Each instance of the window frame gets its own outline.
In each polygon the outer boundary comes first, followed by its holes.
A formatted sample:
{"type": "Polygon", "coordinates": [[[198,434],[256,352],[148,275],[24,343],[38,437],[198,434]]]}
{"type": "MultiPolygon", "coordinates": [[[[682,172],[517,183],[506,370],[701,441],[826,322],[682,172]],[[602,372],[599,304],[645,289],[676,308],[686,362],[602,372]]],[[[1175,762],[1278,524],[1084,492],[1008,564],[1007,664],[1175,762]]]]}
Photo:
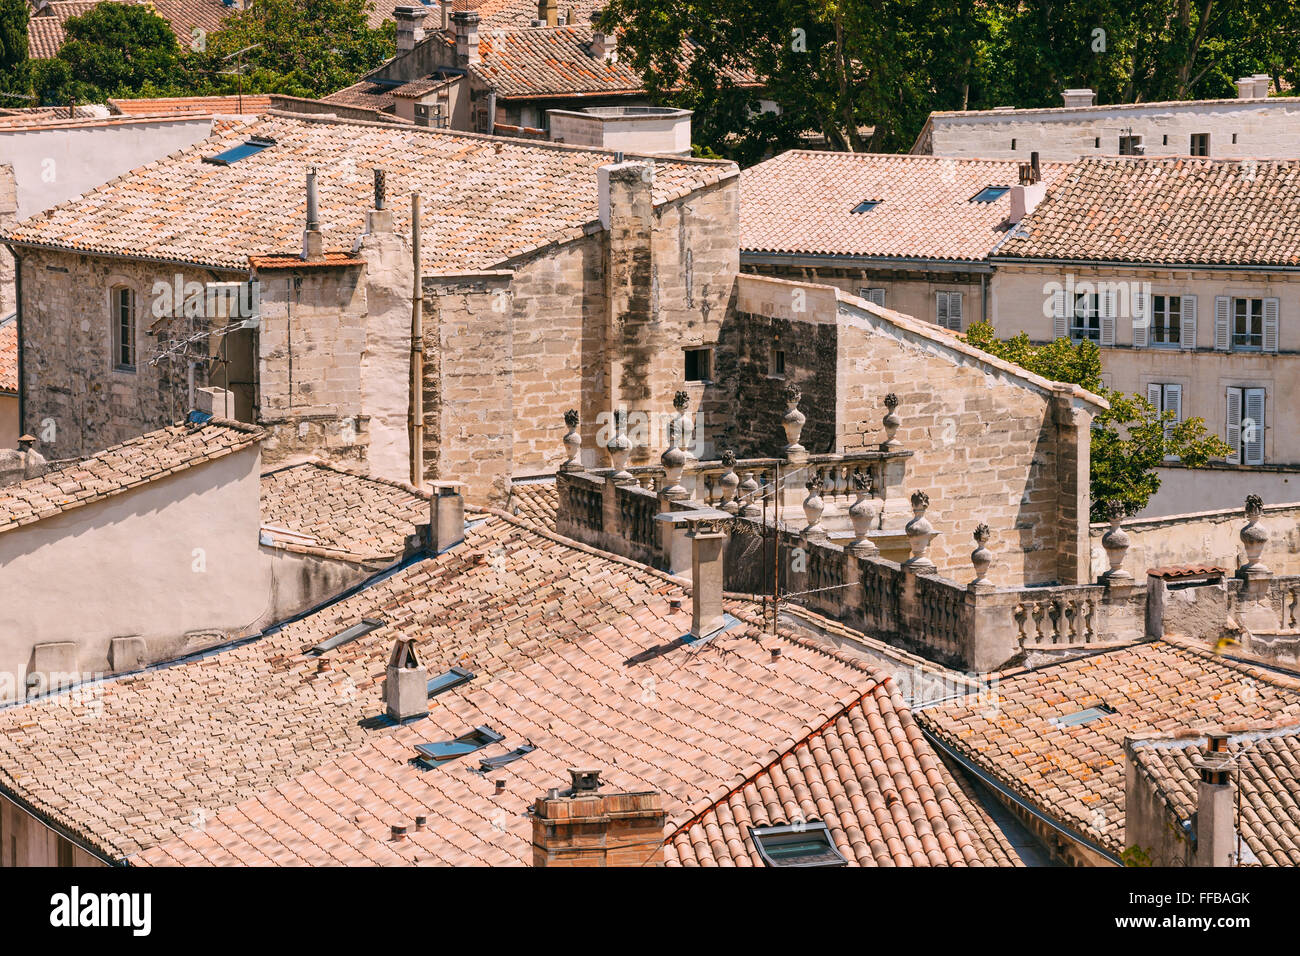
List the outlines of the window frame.
{"type": "Polygon", "coordinates": [[[713,380],[714,366],[714,347],[692,347],[683,349],[683,378],[686,383],[711,384],[713,380]],[[696,377],[692,377],[689,373],[689,364],[690,360],[689,355],[705,355],[705,365],[702,371],[699,367],[699,359],[696,357],[696,377]]]}
{"type": "Polygon", "coordinates": [[[820,821],[809,821],[801,824],[759,827],[753,826],[748,827],[751,843],[757,851],[765,866],[773,868],[834,868],[847,866],[848,861],[836,846],[826,825],[820,821]],[[785,843],[803,842],[809,840],[809,834],[820,836],[832,860],[828,862],[809,862],[797,863],[779,862],[770,855],[769,851],[785,843]],[[770,847],[765,841],[772,841],[770,847]]]}
{"type": "Polygon", "coordinates": [[[1184,296],[1164,293],[1152,293],[1150,297],[1150,330],[1148,336],[1148,345],[1153,348],[1180,350],[1184,347],[1182,341],[1183,302],[1184,296]],[[1157,301],[1164,301],[1163,317],[1166,323],[1164,335],[1168,336],[1171,332],[1177,336],[1177,341],[1161,341],[1157,339],[1158,318],[1163,314],[1157,305],[1157,301]],[[1176,313],[1171,311],[1169,303],[1175,300],[1178,304],[1176,313]]]}
{"type": "Polygon", "coordinates": [[[1133,134],[1119,136],[1118,151],[1120,156],[1132,156],[1143,155],[1143,151],[1135,150],[1133,147],[1144,148],[1143,135],[1133,134]]]}
{"type": "Polygon", "coordinates": [[[1210,156],[1211,136],[1210,132],[1203,132],[1199,133],[1191,133],[1189,139],[1189,155],[1193,157],[1203,157],[1207,158],[1210,156]]]}
{"type": "Polygon", "coordinates": [[[1263,352],[1265,332],[1264,326],[1265,314],[1265,298],[1249,296],[1230,296],[1230,351],[1263,352]],[[1258,338],[1258,344],[1242,344],[1237,328],[1238,324],[1238,303],[1247,303],[1245,318],[1248,324],[1253,326],[1256,318],[1258,322],[1258,333],[1251,331],[1244,333],[1245,337],[1251,340],[1258,338]],[[1257,316],[1252,313],[1256,305],[1259,307],[1257,316]]]}
{"type": "Polygon", "coordinates": [[[1067,331],[1070,341],[1076,343],[1088,340],[1101,345],[1101,292],[1075,292],[1072,306],[1067,313],[1067,331]],[[1080,300],[1090,300],[1090,309],[1080,316],[1079,311],[1080,300]],[[1087,320],[1089,324],[1083,325],[1079,324],[1080,317],[1087,320]],[[1089,334],[1081,336],[1075,333],[1081,329],[1089,334]]]}
{"type": "Polygon", "coordinates": [[[138,297],[134,288],[128,284],[118,283],[110,287],[110,313],[111,359],[113,371],[131,374],[137,373],[139,356],[138,349],[139,323],[138,297]],[[125,294],[129,302],[123,307],[122,298],[125,294]],[[130,360],[124,362],[124,356],[130,360]]]}

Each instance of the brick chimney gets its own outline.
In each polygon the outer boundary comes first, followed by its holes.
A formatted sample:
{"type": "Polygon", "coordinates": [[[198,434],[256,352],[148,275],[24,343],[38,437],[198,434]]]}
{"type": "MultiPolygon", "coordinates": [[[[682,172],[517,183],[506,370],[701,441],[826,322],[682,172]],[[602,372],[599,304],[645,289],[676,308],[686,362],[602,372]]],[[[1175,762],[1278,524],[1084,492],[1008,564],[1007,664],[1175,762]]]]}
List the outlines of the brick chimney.
{"type": "Polygon", "coordinates": [[[394,18],[396,26],[396,51],[398,55],[410,52],[418,44],[423,40],[425,35],[423,26],[423,22],[428,13],[427,7],[421,6],[399,6],[394,9],[394,18]]]}
{"type": "Polygon", "coordinates": [[[464,483],[451,481],[438,481],[433,483],[434,497],[431,502],[430,521],[431,548],[436,553],[441,553],[464,540],[464,501],[460,489],[464,487],[464,483]]]}
{"type": "Polygon", "coordinates": [[[480,17],[476,9],[454,11],[451,17],[455,39],[457,65],[463,67],[480,63],[478,34],[480,17]]]}
{"type": "Polygon", "coordinates": [[[428,711],[428,678],[426,668],[421,664],[416,650],[414,638],[399,637],[395,643],[387,667],[383,690],[387,714],[397,721],[426,716],[428,711]]]}
{"type": "Polygon", "coordinates": [[[321,261],[324,257],[323,235],[320,228],[316,176],[316,169],[313,167],[308,170],[306,180],[307,205],[306,216],[307,221],[303,236],[303,249],[301,258],[306,261],[321,261]]]}
{"type": "Polygon", "coordinates": [[[564,792],[555,789],[535,801],[533,808],[533,866],[569,867],[662,866],[665,814],[659,792],[600,793],[599,770],[570,769],[571,788],[564,792]]]}
{"type": "Polygon", "coordinates": [[[1083,107],[1094,106],[1095,94],[1093,90],[1088,88],[1083,89],[1068,89],[1063,91],[1063,105],[1068,108],[1083,107]]]}
{"type": "Polygon", "coordinates": [[[1200,763],[1197,795],[1195,867],[1224,867],[1233,865],[1233,858],[1236,848],[1236,836],[1234,822],[1234,793],[1227,735],[1218,731],[1211,731],[1200,763]]]}

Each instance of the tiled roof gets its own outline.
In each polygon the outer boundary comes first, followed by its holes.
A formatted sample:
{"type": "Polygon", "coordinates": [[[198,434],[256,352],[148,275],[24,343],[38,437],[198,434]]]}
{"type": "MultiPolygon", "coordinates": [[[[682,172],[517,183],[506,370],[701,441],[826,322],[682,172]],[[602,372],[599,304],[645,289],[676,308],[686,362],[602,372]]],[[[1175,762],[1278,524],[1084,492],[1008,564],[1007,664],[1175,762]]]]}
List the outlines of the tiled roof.
{"type": "MultiPolygon", "coordinates": [[[[943,158],[913,155],[843,153],[793,150],[744,171],[741,177],[741,250],[755,252],[982,261],[1005,235],[1010,208],[1010,193],[987,203],[971,201],[986,186],[1012,186],[1019,182],[1017,161],[943,158]],[[855,213],[851,210],[868,199],[880,202],[868,212],[855,213]]],[[[1050,186],[1067,172],[1069,164],[1047,163],[1041,166],[1042,178],[1050,186]]]]}
{"type": "MultiPolygon", "coordinates": [[[[247,267],[249,256],[300,250],[305,219],[305,176],[309,167],[317,167],[322,228],[328,248],[348,248],[364,230],[364,215],[373,200],[372,167],[386,168],[389,195],[401,196],[418,187],[424,197],[424,268],[429,271],[485,268],[552,243],[579,238],[598,217],[597,169],[613,160],[610,152],[411,127],[271,113],[253,122],[234,127],[127,174],[12,227],[6,235],[15,241],[100,253],[239,269],[247,267]],[[244,143],[252,136],[272,138],[277,144],[228,165],[204,162],[202,158],[244,143]]],[[[736,174],[733,163],[657,159],[653,197],[660,204],[736,174]]],[[[394,207],[395,231],[406,230],[409,208],[399,201],[394,207]]]]}
{"type": "MultiPolygon", "coordinates": [[[[1233,769],[1232,780],[1237,789],[1236,806],[1239,835],[1255,861],[1266,866],[1300,866],[1300,728],[1292,723],[1281,728],[1246,726],[1228,736],[1228,747],[1233,769]]],[[[1164,798],[1168,810],[1179,825],[1191,821],[1197,809],[1199,769],[1205,736],[1182,738],[1161,737],[1130,742],[1130,750],[1136,764],[1164,798]]]]}
{"type": "Polygon", "coordinates": [[[917,720],[948,748],[994,778],[1039,812],[1076,830],[1102,848],[1117,855],[1123,851],[1125,787],[1124,741],[1180,727],[1236,724],[1300,714],[1300,680],[1225,659],[1205,650],[1160,640],[1001,678],[996,684],[996,698],[967,699],[918,711],[917,720]],[[1078,724],[1060,724],[1058,719],[1103,706],[1115,711],[1078,724]]]}
{"type": "Polygon", "coordinates": [[[0,488],[0,533],[115,495],[239,450],[261,440],[263,433],[259,427],[214,417],[205,425],[177,424],[153,431],[108,448],[84,459],[55,468],[43,475],[0,488]]]}
{"type": "MultiPolygon", "coordinates": [[[[193,30],[197,28],[209,33],[220,29],[223,20],[233,10],[220,0],[150,0],[147,4],[161,17],[168,22],[182,48],[189,48],[194,39],[193,30]]],[[[29,20],[29,56],[33,59],[48,59],[57,56],[65,37],[65,22],[70,18],[83,15],[99,5],[100,0],[54,0],[45,6],[39,15],[33,15],[29,20]]],[[[133,2],[133,0],[103,0],[103,2],[133,2]]]]}
{"type": "Polygon", "coordinates": [[[18,352],[17,323],[16,319],[0,323],[0,392],[9,392],[16,393],[18,389],[18,352]]]}
{"type": "Polygon", "coordinates": [[[121,99],[109,99],[108,103],[116,113],[124,115],[161,114],[187,115],[191,114],[208,115],[218,114],[227,115],[252,114],[263,112],[271,108],[271,96],[251,95],[242,96],[176,97],[121,99]]]}
{"type": "Polygon", "coordinates": [[[967,836],[979,831],[944,794],[953,785],[893,703],[887,720],[879,711],[880,675],[787,630],[772,638],[749,601],[727,599],[737,624],[704,643],[686,644],[690,608],[672,607],[683,585],[665,575],[494,514],[468,528],[464,544],[390,575],[325,610],[229,649],[0,711],[0,784],[35,813],[68,829],[112,857],[139,863],[364,863],[427,862],[520,863],[530,857],[528,805],[546,790],[565,782],[567,766],[601,766],[609,788],[663,790],[672,828],[702,813],[789,749],[853,708],[890,729],[889,773],[867,786],[883,803],[875,818],[889,846],[902,845],[908,862],[986,862],[995,856],[967,836]],[[473,682],[432,699],[428,719],[399,725],[381,717],[379,686],[395,635],[416,638],[431,677],[454,663],[478,674],[473,682]],[[429,772],[411,766],[414,744],[451,737],[485,724],[506,738],[475,756],[429,772]],[[303,650],[363,618],[381,618],[387,625],[316,658],[303,650]],[[474,773],[478,756],[495,756],[527,741],[537,750],[487,776],[474,773]],[[388,827],[419,812],[432,821],[394,852],[388,827]]]}
{"type": "Polygon", "coordinates": [[[554,477],[547,479],[537,479],[517,480],[512,482],[507,509],[517,517],[550,531],[555,529],[557,501],[557,489],[554,477]]]}
{"type": "Polygon", "coordinates": [[[393,92],[395,87],[390,84],[380,84],[365,79],[321,98],[321,102],[345,106],[366,108],[382,112],[391,111],[395,104],[393,92]]]}
{"type": "Polygon", "coordinates": [[[405,553],[408,536],[414,533],[416,525],[430,522],[430,494],[403,483],[357,473],[314,459],[264,472],[261,479],[261,515],[264,532],[275,538],[277,531],[287,531],[286,542],[362,557],[400,557],[405,553]]]}
{"type": "Polygon", "coordinates": [[[763,866],[763,862],[749,835],[749,828],[786,825],[812,820],[824,821],[843,857],[860,866],[1013,865],[1013,852],[929,748],[894,686],[874,686],[867,699],[852,705],[705,812],[677,829],[667,845],[667,863],[682,866],[763,866]]]}
{"type": "Polygon", "coordinates": [[[1300,266],[1300,160],[1224,160],[1185,158],[1115,158],[1083,160],[1048,194],[993,257],[1147,263],[1300,266]]]}
{"type": "MultiPolygon", "coordinates": [[[[529,28],[537,17],[537,0],[478,0],[475,7],[480,16],[480,30],[508,29],[506,30],[529,28]]],[[[558,5],[558,13],[567,16],[573,14],[572,25],[583,26],[590,24],[592,13],[604,6],[604,0],[562,0],[558,5]]]]}

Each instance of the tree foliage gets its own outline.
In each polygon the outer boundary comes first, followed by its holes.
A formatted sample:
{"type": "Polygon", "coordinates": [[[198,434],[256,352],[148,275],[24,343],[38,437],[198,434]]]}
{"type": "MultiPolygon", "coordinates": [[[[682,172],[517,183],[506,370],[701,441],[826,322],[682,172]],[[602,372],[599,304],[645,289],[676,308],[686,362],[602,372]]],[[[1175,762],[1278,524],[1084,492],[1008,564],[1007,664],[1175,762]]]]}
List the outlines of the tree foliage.
{"type": "Polygon", "coordinates": [[[36,91],[45,103],[63,103],[71,100],[100,102],[109,97],[130,96],[147,87],[170,85],[177,70],[180,47],[168,23],[146,5],[101,3],[80,16],[69,18],[64,24],[65,40],[56,58],[32,63],[36,91]]]}
{"type": "Polygon", "coordinates": [[[621,28],[620,53],[640,72],[657,100],[695,110],[697,141],[744,163],[795,145],[810,134],[821,136],[835,149],[889,151],[910,148],[931,110],[1058,105],[1064,87],[1091,87],[1102,103],[1233,96],[1235,77],[1267,71],[1279,87],[1296,85],[1300,44],[1300,4],[1287,0],[996,0],[978,4],[955,0],[722,0],[610,0],[603,23],[607,29],[621,28]],[[781,114],[760,111],[760,89],[735,83],[736,71],[750,71],[762,87],[762,98],[782,104],[781,114]]]}
{"type": "MultiPolygon", "coordinates": [[[[28,65],[28,23],[29,11],[26,0],[0,0],[0,92],[22,92],[27,86],[26,80],[28,65]]],[[[0,105],[20,105],[16,104],[0,103],[0,105]]]]}
{"type": "Polygon", "coordinates": [[[975,323],[966,334],[967,343],[1053,381],[1076,384],[1105,398],[1111,406],[1094,417],[1091,435],[1090,512],[1093,521],[1105,520],[1108,502],[1117,502],[1127,516],[1138,514],[1161,487],[1157,469],[1171,454],[1187,467],[1198,467],[1230,453],[1229,445],[1207,430],[1204,419],[1195,416],[1177,422],[1173,411],[1160,412],[1144,397],[1105,388],[1102,384],[1100,349],[1088,339],[1077,343],[1062,339],[1035,347],[1024,332],[1008,340],[998,340],[990,323],[975,323]]]}

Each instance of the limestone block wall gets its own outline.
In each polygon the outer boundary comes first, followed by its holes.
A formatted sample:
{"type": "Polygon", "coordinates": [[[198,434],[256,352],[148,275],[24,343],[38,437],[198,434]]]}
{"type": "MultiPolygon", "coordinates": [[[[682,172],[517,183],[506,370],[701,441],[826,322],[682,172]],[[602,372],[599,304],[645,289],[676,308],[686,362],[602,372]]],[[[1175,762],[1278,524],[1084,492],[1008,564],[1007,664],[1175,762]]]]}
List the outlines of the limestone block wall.
{"type": "Polygon", "coordinates": [[[39,439],[38,450],[50,460],[87,454],[184,417],[190,406],[189,366],[196,363],[194,387],[209,386],[209,360],[222,349],[218,340],[203,340],[152,365],[149,360],[206,326],[206,320],[178,318],[159,322],[152,310],[158,282],[174,288],[176,282],[237,281],[247,276],[151,262],[124,260],[47,250],[25,250],[19,254],[23,293],[21,330],[25,404],[24,427],[39,439]],[[126,372],[114,367],[111,290],[123,286],[134,291],[137,311],[136,369],[126,372]]]}
{"type": "MultiPolygon", "coordinates": [[[[17,221],[18,200],[13,166],[9,164],[0,164],[0,229],[7,229],[17,221]]],[[[6,248],[0,248],[0,320],[16,308],[15,285],[15,268],[12,253],[6,248]]]]}
{"type": "MultiPolygon", "coordinates": [[[[896,437],[904,449],[913,451],[900,489],[889,491],[894,515],[913,491],[925,491],[932,500],[928,516],[939,533],[929,552],[944,576],[967,579],[972,530],[981,522],[991,525],[996,559],[990,579],[1000,586],[1089,583],[1087,506],[1089,449],[1088,426],[1101,401],[1071,386],[1057,385],[984,353],[929,325],[847,296],[829,287],[744,275],[738,282],[737,308],[748,328],[759,327],[755,314],[792,324],[795,362],[790,367],[805,391],[803,409],[816,442],[831,428],[836,452],[852,453],[883,441],[884,396],[896,393],[902,425],[896,437]]],[[[763,432],[769,442],[776,434],[769,425],[785,382],[758,375],[763,365],[744,361],[742,349],[730,387],[745,389],[743,408],[762,407],[763,432]]]]}

